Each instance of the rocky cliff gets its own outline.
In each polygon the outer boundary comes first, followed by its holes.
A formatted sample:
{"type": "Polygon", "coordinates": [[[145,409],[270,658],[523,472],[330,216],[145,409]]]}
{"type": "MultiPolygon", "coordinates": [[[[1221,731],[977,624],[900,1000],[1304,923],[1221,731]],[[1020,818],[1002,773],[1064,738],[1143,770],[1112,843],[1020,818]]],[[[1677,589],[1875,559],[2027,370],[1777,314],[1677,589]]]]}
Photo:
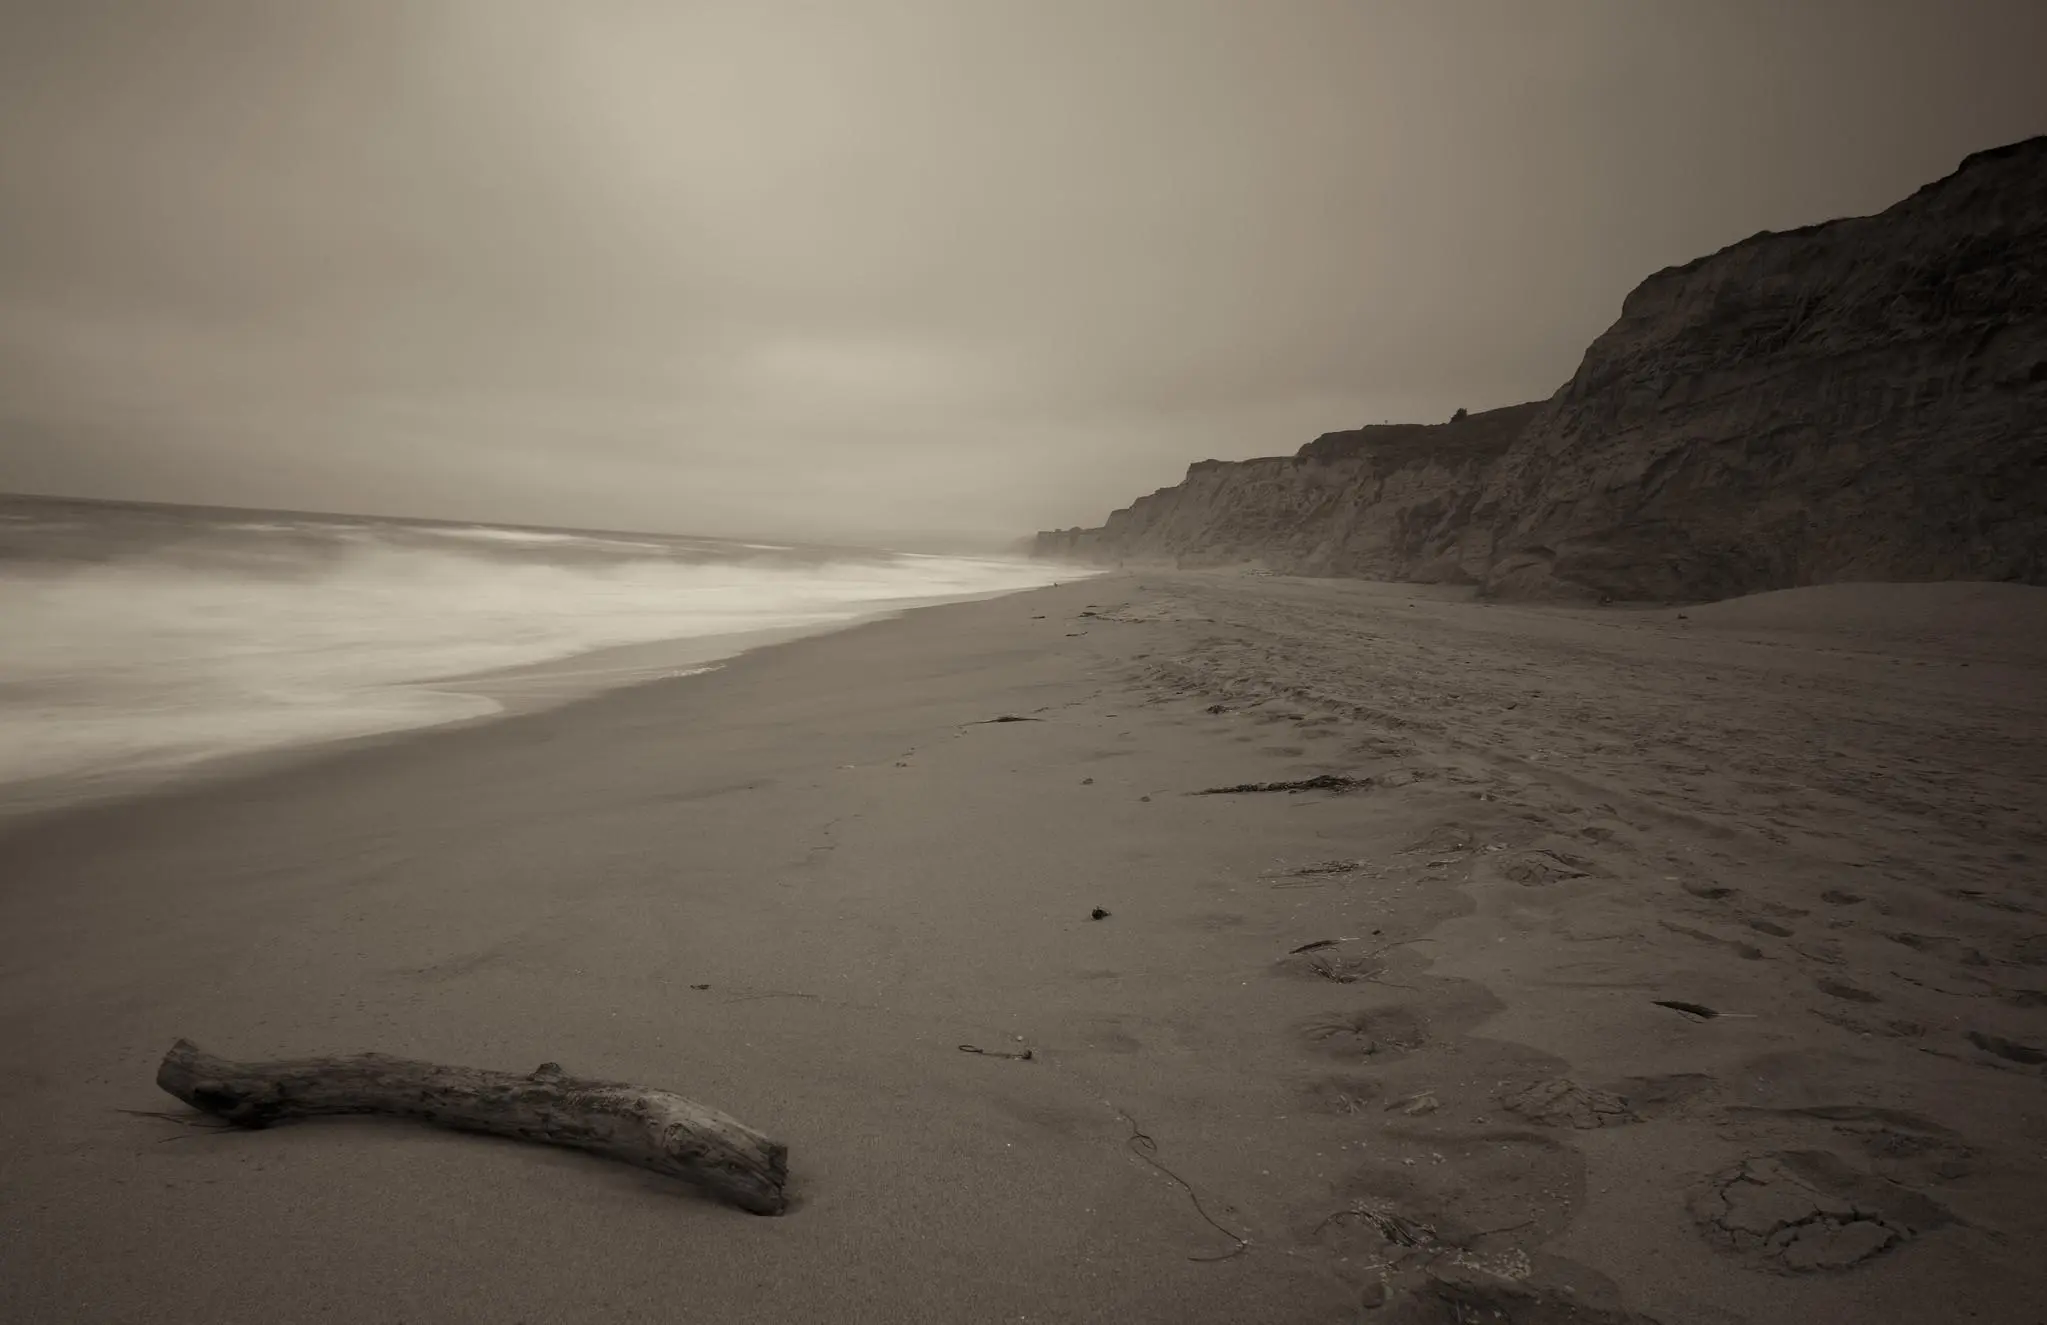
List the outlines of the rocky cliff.
{"type": "Polygon", "coordinates": [[[1577,372],[1550,400],[1470,416],[1447,424],[1377,427],[1325,435],[1288,457],[1192,465],[1185,480],[1113,513],[1102,527],[1039,534],[1038,555],[1097,562],[1257,563],[1283,572],[1473,582],[1504,595],[1698,599],[1840,580],[2047,579],[2047,136],[1970,156],[1955,173],[1879,214],[1757,236],[1647,279],[1625,299],[1620,319],[1589,347],[1577,372]]]}
{"type": "Polygon", "coordinates": [[[1035,549],[1039,555],[1090,561],[1169,558],[1182,566],[1251,562],[1298,573],[1396,579],[1461,579],[1461,542],[1489,477],[1541,408],[1531,403],[1472,415],[1448,424],[1375,426],[1323,435],[1288,457],[1193,464],[1182,484],[1155,492],[1112,514],[1102,528],[1040,533],[1035,549]]]}

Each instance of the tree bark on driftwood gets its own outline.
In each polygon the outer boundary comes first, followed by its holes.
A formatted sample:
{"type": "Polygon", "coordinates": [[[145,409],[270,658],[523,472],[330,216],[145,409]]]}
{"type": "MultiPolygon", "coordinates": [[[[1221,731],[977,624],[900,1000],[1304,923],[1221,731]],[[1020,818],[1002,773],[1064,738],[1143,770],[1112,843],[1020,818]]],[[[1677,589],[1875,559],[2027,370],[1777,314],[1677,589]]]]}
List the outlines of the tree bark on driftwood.
{"type": "Polygon", "coordinates": [[[446,1066],[376,1054],[244,1063],[220,1059],[181,1039],[169,1050],[157,1073],[157,1085],[183,1102],[238,1127],[254,1129],[305,1116],[373,1114],[409,1118],[452,1128],[585,1150],[696,1183],[754,1214],[781,1214],[786,1208],[787,1148],[725,1115],[667,1091],[573,1077],[551,1062],[526,1075],[446,1066]]]}

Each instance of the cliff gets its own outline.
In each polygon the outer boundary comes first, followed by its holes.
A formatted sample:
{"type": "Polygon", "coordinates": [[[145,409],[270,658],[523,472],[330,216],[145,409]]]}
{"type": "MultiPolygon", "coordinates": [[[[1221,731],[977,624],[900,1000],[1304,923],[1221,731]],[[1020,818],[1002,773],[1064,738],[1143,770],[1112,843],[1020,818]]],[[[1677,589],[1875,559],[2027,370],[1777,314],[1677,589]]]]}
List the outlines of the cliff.
{"type": "Polygon", "coordinates": [[[1460,579],[1460,542],[1486,481],[1540,407],[1521,405],[1474,415],[1444,425],[1388,425],[1324,434],[1289,457],[1194,463],[1182,484],[1155,492],[1110,515],[1104,527],[1040,533],[1035,548],[1037,555],[1087,561],[1170,559],[1183,566],[1250,562],[1298,573],[1394,579],[1460,579]]]}
{"type": "Polygon", "coordinates": [[[1758,236],[1648,278],[1625,299],[1619,320],[1589,347],[1576,373],[1551,399],[1435,425],[1404,425],[1326,434],[1289,457],[1194,464],[1185,479],[1112,514],[1102,527],[1039,534],[1037,555],[1096,562],[1253,563],[1292,573],[1474,582],[1499,595],[1698,599],[1840,580],[2047,579],[2047,136],[1970,156],[1955,173],[1879,214],[1758,236]]]}

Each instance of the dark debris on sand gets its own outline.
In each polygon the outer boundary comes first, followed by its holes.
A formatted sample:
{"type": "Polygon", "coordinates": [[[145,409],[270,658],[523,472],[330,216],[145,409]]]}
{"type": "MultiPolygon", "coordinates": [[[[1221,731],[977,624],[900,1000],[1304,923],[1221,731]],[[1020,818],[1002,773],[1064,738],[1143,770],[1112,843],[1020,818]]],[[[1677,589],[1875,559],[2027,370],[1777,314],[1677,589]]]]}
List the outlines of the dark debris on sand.
{"type": "Polygon", "coordinates": [[[1299,780],[1240,784],[1203,789],[1190,794],[1200,795],[1243,794],[1312,791],[1316,790],[1345,791],[1369,787],[1372,783],[1370,778],[1358,778],[1345,775],[1325,774],[1299,780]]]}

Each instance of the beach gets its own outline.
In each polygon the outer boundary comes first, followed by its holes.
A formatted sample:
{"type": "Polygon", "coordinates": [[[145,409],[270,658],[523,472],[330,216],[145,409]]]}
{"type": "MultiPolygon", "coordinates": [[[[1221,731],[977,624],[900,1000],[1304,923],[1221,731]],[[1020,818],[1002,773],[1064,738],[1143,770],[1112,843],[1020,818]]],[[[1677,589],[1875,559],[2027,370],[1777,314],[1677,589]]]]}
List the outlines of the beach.
{"type": "Polygon", "coordinates": [[[0,825],[0,1317],[10,1321],[1413,1322],[2042,1321],[2047,1242],[2047,590],[2009,585],[1829,586],[1684,609],[1486,604],[1450,588],[1146,570],[915,611],[552,708],[273,756],[258,770],[0,825]],[[550,1060],[577,1074],[677,1090],[789,1145],[791,1210],[750,1217],[670,1180],[567,1151],[366,1119],[217,1134],[129,1111],[179,1110],[152,1077],[179,1036],[237,1060],[369,1051],[522,1072],[550,1060]]]}

